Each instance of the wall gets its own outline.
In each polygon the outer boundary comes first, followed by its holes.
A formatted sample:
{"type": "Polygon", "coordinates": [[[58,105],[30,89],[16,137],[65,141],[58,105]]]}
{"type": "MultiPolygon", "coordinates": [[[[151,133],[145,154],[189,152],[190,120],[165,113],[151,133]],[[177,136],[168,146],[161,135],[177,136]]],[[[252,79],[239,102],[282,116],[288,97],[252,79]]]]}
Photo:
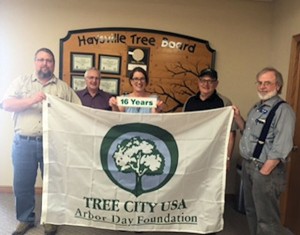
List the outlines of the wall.
{"type": "MultiPolygon", "coordinates": [[[[29,73],[33,71],[33,55],[37,48],[46,46],[52,49],[59,62],[59,39],[64,38],[69,30],[104,27],[134,27],[160,30],[183,34],[190,36],[208,40],[212,48],[216,50],[216,68],[219,73],[220,81],[218,90],[225,95],[230,97],[234,103],[241,107],[241,111],[245,115],[250,106],[257,100],[254,83],[254,78],[257,71],[264,66],[273,63],[286,71],[289,57],[285,56],[279,63],[274,57],[281,55],[281,48],[286,49],[286,43],[290,44],[288,35],[282,36],[280,32],[285,30],[284,26],[289,25],[284,15],[275,20],[279,32],[272,28],[273,5],[275,5],[275,16],[281,7],[285,8],[284,14],[289,14],[286,6],[286,1],[264,2],[241,0],[156,0],[149,1],[131,0],[124,1],[120,0],[63,0],[42,1],[34,0],[21,1],[13,0],[0,0],[0,95],[4,92],[11,80],[22,73],[29,73]],[[281,35],[275,41],[274,36],[281,35]],[[276,50],[278,44],[281,47],[276,50]]],[[[0,110],[0,147],[1,151],[0,160],[0,186],[12,185],[11,149],[12,133],[12,122],[9,113],[0,110]]],[[[235,192],[235,164],[228,175],[228,183],[227,192],[235,192]]],[[[294,0],[292,5],[300,5],[294,0]]],[[[58,74],[58,64],[56,64],[56,74],[58,74]]],[[[235,159],[239,156],[236,150],[235,159]]],[[[37,185],[41,185],[40,179],[37,185]]]]}
{"type": "MultiPolygon", "coordinates": [[[[287,78],[289,69],[289,64],[291,44],[292,36],[300,34],[300,2],[297,0],[275,0],[273,15],[272,40],[271,61],[274,66],[278,68],[282,72],[284,77],[287,78]]],[[[283,97],[286,93],[286,89],[284,89],[283,97]]]]}

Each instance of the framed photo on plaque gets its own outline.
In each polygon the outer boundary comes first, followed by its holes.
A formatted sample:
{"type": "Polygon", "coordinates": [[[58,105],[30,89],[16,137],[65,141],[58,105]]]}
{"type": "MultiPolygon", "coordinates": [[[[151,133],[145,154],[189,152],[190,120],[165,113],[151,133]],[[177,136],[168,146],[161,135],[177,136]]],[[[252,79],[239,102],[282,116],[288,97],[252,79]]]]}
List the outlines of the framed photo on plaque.
{"type": "Polygon", "coordinates": [[[101,73],[109,74],[113,74],[120,75],[121,73],[121,56],[107,55],[99,55],[99,69],[101,73]]]}
{"type": "Polygon", "coordinates": [[[81,90],[85,88],[86,86],[85,80],[83,75],[72,75],[71,78],[71,86],[74,91],[81,90]]]}
{"type": "Polygon", "coordinates": [[[71,72],[84,72],[88,69],[95,66],[95,54],[89,53],[80,53],[72,52],[71,55],[71,72]]]}
{"type": "Polygon", "coordinates": [[[100,89],[113,95],[119,95],[119,86],[120,88],[119,80],[120,82],[119,78],[102,77],[100,81],[100,89]]]}
{"type": "Polygon", "coordinates": [[[144,69],[144,70],[148,72],[150,50],[150,48],[136,47],[135,47],[128,47],[128,57],[127,72],[127,76],[129,76],[130,72],[136,67],[140,67],[144,69]]]}

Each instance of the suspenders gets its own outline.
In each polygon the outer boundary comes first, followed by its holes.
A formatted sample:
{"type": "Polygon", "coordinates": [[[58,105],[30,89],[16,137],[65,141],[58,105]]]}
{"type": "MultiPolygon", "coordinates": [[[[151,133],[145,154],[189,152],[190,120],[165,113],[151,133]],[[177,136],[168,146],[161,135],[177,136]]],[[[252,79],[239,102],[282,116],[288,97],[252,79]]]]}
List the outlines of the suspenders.
{"type": "Polygon", "coordinates": [[[266,121],[262,129],[261,133],[259,137],[255,148],[253,154],[253,158],[259,159],[257,158],[259,158],[262,151],[263,147],[265,143],[265,140],[267,136],[270,126],[275,115],[275,113],[278,107],[283,103],[285,103],[285,101],[279,101],[270,111],[266,119],[266,121]]]}

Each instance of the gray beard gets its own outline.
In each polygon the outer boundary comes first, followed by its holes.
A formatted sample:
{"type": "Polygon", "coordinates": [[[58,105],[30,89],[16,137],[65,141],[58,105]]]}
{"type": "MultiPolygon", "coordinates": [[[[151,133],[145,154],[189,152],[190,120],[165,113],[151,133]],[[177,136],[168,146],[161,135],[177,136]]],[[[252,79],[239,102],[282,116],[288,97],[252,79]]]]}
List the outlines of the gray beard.
{"type": "Polygon", "coordinates": [[[260,99],[263,101],[267,100],[277,95],[277,91],[275,90],[271,92],[266,93],[268,94],[263,95],[258,92],[257,92],[260,99]]]}

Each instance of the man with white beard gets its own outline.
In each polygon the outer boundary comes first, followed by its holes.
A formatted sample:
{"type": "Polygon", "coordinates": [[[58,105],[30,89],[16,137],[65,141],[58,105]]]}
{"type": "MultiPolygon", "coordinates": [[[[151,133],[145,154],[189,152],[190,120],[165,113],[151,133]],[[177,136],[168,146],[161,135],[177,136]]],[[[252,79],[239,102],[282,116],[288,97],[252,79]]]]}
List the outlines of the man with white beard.
{"type": "Polygon", "coordinates": [[[274,68],[268,67],[261,70],[256,77],[257,90],[260,101],[250,110],[246,123],[243,119],[238,108],[233,106],[235,119],[241,131],[242,135],[240,142],[240,153],[243,158],[242,171],[242,175],[245,205],[246,214],[251,235],[282,235],[286,234],[285,228],[281,225],[280,218],[280,194],[285,190],[285,165],[286,159],[293,146],[293,139],[295,124],[295,115],[291,107],[279,97],[283,84],[282,74],[274,68]],[[271,111],[278,102],[282,102],[276,108],[271,111]]]}

